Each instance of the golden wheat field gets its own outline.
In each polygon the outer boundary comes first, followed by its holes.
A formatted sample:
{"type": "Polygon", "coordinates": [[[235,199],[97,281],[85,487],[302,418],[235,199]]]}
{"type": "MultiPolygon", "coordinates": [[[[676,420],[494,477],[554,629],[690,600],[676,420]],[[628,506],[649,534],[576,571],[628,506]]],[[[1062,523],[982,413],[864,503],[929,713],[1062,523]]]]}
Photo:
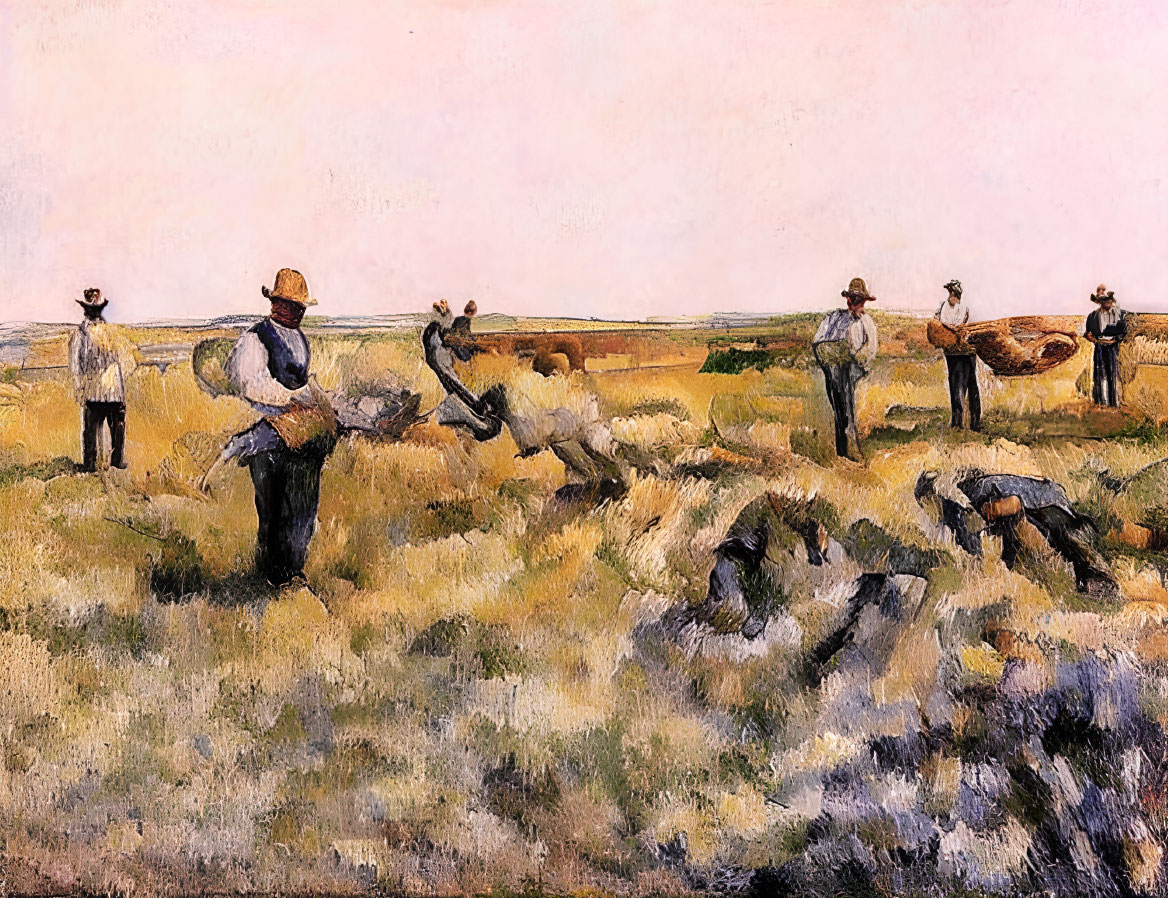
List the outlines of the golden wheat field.
{"type": "MultiPolygon", "coordinates": [[[[878,320],[901,331],[857,396],[867,465],[834,460],[822,377],[802,361],[734,374],[699,373],[706,335],[681,336],[680,365],[638,368],[636,355],[546,379],[510,356],[479,356],[464,373],[474,387],[505,381],[525,409],[598,406],[618,440],[662,461],[635,471],[626,495],[593,508],[555,505],[565,468],[549,451],[521,459],[508,433],[481,445],[430,421],[393,444],[346,436],[325,466],[319,515],[306,572],[311,587],[271,595],[249,579],[256,521],[247,470],[230,465],[203,496],[194,486],[227,436],[252,420],[241,401],[202,393],[187,363],[138,370],[128,379],[128,470],[75,475],[64,460],[78,458],[80,413],[64,378],[0,383],[0,855],[9,892],[127,894],[451,894],[534,891],[556,894],[676,894],[723,889],[718,878],[816,860],[816,829],[830,798],[815,776],[872,759],[874,741],[944,719],[952,744],[927,749],[911,771],[864,773],[869,803],[937,822],[934,880],[971,895],[1025,886],[1038,812],[1010,805],[982,828],[951,828],[971,769],[978,709],[957,693],[1027,675],[1039,690],[1076,657],[1130,658],[1140,669],[1138,701],[1152,722],[1167,724],[1168,594],[1155,553],[1113,550],[1122,598],[1098,603],[1077,594],[1053,559],[1048,579],[1005,569],[995,539],[974,559],[941,538],[912,498],[919,472],[963,466],[1052,477],[1099,520],[1139,520],[1166,501],[1157,486],[1104,496],[1093,473],[1104,467],[1122,477],[1167,454],[1168,383],[1147,363],[1126,386],[1124,413],[1093,412],[1077,383],[1089,353],[1037,378],[1004,380],[981,370],[985,432],[949,432],[944,367],[906,321],[878,320]],[[913,616],[882,643],[883,664],[870,679],[800,683],[800,654],[832,627],[840,608],[838,586],[800,574],[762,638],[712,637],[696,650],[647,633],[667,609],[702,601],[716,546],[742,507],[766,490],[830,502],[842,532],[862,518],[938,559],[913,616]],[[704,475],[678,473],[679,463],[719,445],[734,461],[704,475]],[[991,639],[969,621],[991,610],[1015,641],[991,639]]],[[[313,368],[325,388],[361,384],[390,370],[434,407],[442,396],[413,334],[313,335],[313,368]]],[[[1158,805],[1116,851],[1124,883],[1160,888],[1164,812],[1158,805]]],[[[895,894],[904,830],[868,817],[846,831],[873,859],[874,894],[895,894]]],[[[1141,362],[1160,361],[1159,349],[1141,345],[1141,362]]]]}

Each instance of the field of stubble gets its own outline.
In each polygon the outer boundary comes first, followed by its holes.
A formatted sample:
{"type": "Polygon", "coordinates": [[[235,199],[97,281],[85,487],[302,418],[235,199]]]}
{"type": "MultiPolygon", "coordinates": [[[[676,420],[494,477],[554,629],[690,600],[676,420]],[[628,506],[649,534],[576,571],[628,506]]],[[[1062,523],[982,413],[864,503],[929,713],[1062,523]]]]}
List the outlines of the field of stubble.
{"type": "MultiPolygon", "coordinates": [[[[671,367],[585,372],[544,379],[507,356],[477,357],[466,377],[477,386],[503,379],[531,407],[571,406],[595,394],[618,439],[660,459],[656,470],[638,472],[626,497],[594,509],[555,506],[564,467],[548,452],[521,460],[508,434],[481,445],[429,423],[394,445],[346,437],[326,465],[306,589],[270,597],[248,577],[256,523],[247,471],[231,466],[203,497],[193,485],[225,437],[250,419],[239,401],[202,394],[187,364],[135,372],[128,390],[128,471],[75,476],[64,458],[78,458],[79,411],[64,380],[0,383],[0,891],[347,893],[376,888],[420,894],[531,890],[646,894],[760,888],[759,871],[795,871],[814,889],[816,865],[857,872],[874,894],[911,891],[924,880],[962,895],[1037,888],[1028,859],[1054,810],[1017,798],[1013,763],[985,745],[988,710],[981,697],[1023,673],[1041,689],[1057,687],[1084,658],[1134,671],[1139,709],[1152,727],[1168,723],[1168,599],[1155,553],[1112,550],[1123,599],[1101,605],[1077,595],[1065,570],[1032,579],[1003,568],[994,539],[977,560],[942,542],[911,496],[919,471],[964,465],[1057,478],[1078,505],[1101,519],[1146,519],[1168,501],[1159,483],[1113,497],[1100,491],[1094,468],[1126,474],[1166,454],[1164,368],[1141,367],[1125,416],[1092,414],[1075,386],[1087,354],[1042,377],[1009,382],[982,373],[986,433],[949,435],[943,361],[930,355],[918,323],[880,319],[887,349],[859,399],[868,466],[833,461],[821,379],[801,361],[737,375],[700,374],[705,335],[669,336],[671,367]],[[845,528],[865,517],[905,544],[940,553],[917,609],[881,642],[880,662],[807,689],[796,676],[802,651],[834,625],[844,588],[865,566],[799,574],[788,583],[784,615],[757,640],[721,637],[694,651],[654,635],[652,624],[670,604],[701,601],[717,543],[743,506],[766,489],[825,498],[845,528]],[[929,727],[949,727],[907,766],[874,762],[877,743],[920,730],[926,710],[929,727]],[[672,471],[717,442],[745,459],[701,478],[672,471]],[[1008,785],[984,801],[994,812],[970,819],[966,792],[1002,768],[1008,785]],[[829,786],[842,772],[859,786],[842,811],[829,786]],[[1012,639],[987,640],[984,621],[990,609],[1012,639]]],[[[314,366],[323,386],[359,385],[390,369],[431,407],[441,397],[413,335],[314,337],[314,366]]],[[[1145,804],[1109,854],[1084,823],[1078,851],[1136,892],[1162,889],[1168,790],[1155,792],[1146,753],[1132,799],[1145,804]]],[[[1100,778],[1087,754],[1044,744],[1047,764],[1082,793],[1100,778]]],[[[1087,722],[1106,736],[1110,718],[1092,709],[1087,722]]]]}

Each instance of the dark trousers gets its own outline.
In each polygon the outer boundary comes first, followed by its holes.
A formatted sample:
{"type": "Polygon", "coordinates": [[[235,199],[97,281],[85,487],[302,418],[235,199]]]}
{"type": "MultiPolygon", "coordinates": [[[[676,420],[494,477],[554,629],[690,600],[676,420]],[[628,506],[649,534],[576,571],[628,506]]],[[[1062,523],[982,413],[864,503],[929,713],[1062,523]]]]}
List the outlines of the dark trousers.
{"type": "Polygon", "coordinates": [[[963,426],[964,411],[967,403],[969,414],[969,429],[976,431],[980,430],[981,408],[980,394],[976,374],[976,356],[972,354],[945,354],[948,371],[948,383],[951,406],[951,423],[954,428],[963,426]]]}
{"type": "Polygon", "coordinates": [[[841,457],[849,457],[849,434],[853,435],[858,453],[860,451],[855,408],[855,387],[863,372],[857,364],[821,364],[829,403],[834,417],[835,443],[837,455],[841,457]]]}
{"type": "Polygon", "coordinates": [[[250,458],[248,464],[254,486],[258,525],[256,553],[256,569],[274,585],[281,585],[302,574],[310,541],[314,531],[319,501],[321,473],[326,456],[313,452],[296,452],[285,448],[261,453],[250,458]]]}
{"type": "Polygon", "coordinates": [[[125,467],[124,454],[126,406],[124,402],[85,401],[83,413],[83,470],[90,472],[96,471],[98,434],[103,423],[108,425],[111,442],[110,466],[121,468],[125,467]]]}
{"type": "MultiPolygon", "coordinates": [[[[1078,590],[1085,592],[1110,591],[1116,587],[1114,576],[1108,563],[1094,546],[1095,530],[1087,520],[1073,518],[1060,508],[1051,506],[1025,510],[1026,519],[1035,526],[1053,549],[1072,565],[1078,590]]],[[[1001,561],[1009,568],[1014,568],[1022,551],[1022,544],[1011,522],[999,528],[1003,541],[1001,561]]]]}
{"type": "Polygon", "coordinates": [[[1118,407],[1118,362],[1119,344],[1101,345],[1096,344],[1094,348],[1093,357],[1093,401],[1097,404],[1118,407]]]}

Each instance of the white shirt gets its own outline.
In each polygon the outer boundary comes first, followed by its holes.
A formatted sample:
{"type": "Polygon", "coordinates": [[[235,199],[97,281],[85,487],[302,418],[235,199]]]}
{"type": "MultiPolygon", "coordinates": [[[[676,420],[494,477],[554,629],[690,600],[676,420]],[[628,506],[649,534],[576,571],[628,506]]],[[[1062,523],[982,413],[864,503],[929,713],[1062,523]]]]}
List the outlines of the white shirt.
{"type": "MultiPolygon", "coordinates": [[[[272,377],[268,365],[268,353],[257,333],[249,330],[242,334],[231,351],[226,366],[226,375],[239,392],[256,410],[265,415],[278,415],[294,402],[297,397],[306,395],[307,387],[296,390],[289,390],[272,377]]],[[[291,331],[273,320],[272,325],[278,330],[291,331]]]]}
{"type": "MultiPolygon", "coordinates": [[[[1099,316],[1099,326],[1100,330],[1118,324],[1122,317],[1123,313],[1117,303],[1109,310],[1104,310],[1101,306],[1098,310],[1099,316]]],[[[1086,320],[1085,318],[1078,331],[1080,336],[1086,336],[1086,320]]],[[[1111,340],[1112,338],[1100,338],[1111,340]]]]}
{"type": "Polygon", "coordinates": [[[947,298],[940,306],[935,317],[943,324],[951,328],[966,325],[969,321],[970,311],[968,306],[962,298],[955,304],[950,304],[947,298]]]}
{"type": "Polygon", "coordinates": [[[876,327],[871,317],[865,312],[856,317],[847,308],[835,310],[823,319],[812,341],[813,345],[820,343],[842,341],[846,340],[856,361],[866,368],[870,366],[878,350],[878,339],[876,327]]]}

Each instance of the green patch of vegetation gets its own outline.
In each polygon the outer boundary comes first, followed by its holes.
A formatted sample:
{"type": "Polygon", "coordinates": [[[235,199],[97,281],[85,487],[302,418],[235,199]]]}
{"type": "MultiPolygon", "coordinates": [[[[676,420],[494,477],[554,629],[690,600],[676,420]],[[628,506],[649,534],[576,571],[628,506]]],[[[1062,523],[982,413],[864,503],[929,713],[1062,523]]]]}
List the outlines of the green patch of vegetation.
{"type": "Polygon", "coordinates": [[[763,372],[779,362],[780,354],[772,350],[742,350],[732,347],[725,350],[711,349],[698,373],[706,373],[738,375],[751,367],[763,372]]]}
{"type": "Polygon", "coordinates": [[[468,498],[458,498],[450,500],[428,502],[423,510],[419,509],[411,517],[410,535],[416,539],[436,539],[467,532],[478,527],[482,509],[478,508],[475,500],[468,498]]]}
{"type": "Polygon", "coordinates": [[[647,415],[668,414],[682,420],[690,420],[690,415],[688,409],[683,403],[676,399],[663,397],[655,397],[638,401],[629,411],[629,415],[647,415]]]}
{"type": "Polygon", "coordinates": [[[8,486],[30,477],[44,481],[66,474],[73,474],[76,470],[76,464],[71,458],[64,456],[57,456],[50,459],[41,460],[26,464],[18,463],[0,467],[0,487],[8,486]]]}
{"type": "Polygon", "coordinates": [[[364,621],[352,627],[350,635],[350,647],[355,655],[362,656],[373,647],[384,641],[385,632],[383,627],[372,622],[364,621]]]}
{"type": "Polygon", "coordinates": [[[473,622],[467,615],[459,615],[454,617],[438,620],[419,633],[412,642],[409,651],[413,654],[421,654],[439,657],[449,656],[466,638],[473,622]]]}
{"type": "Polygon", "coordinates": [[[503,639],[498,632],[501,628],[485,631],[475,652],[475,657],[481,667],[483,679],[501,678],[513,674],[521,674],[527,671],[529,665],[520,647],[503,639]]]}
{"type": "Polygon", "coordinates": [[[305,741],[307,737],[299,712],[296,707],[290,704],[285,704],[272,727],[268,731],[266,735],[272,741],[278,743],[293,743],[305,741]]]}
{"type": "Polygon", "coordinates": [[[107,645],[127,652],[136,659],[140,659],[148,649],[149,637],[137,614],[121,615],[110,614],[97,627],[101,632],[101,638],[107,645]]]}
{"type": "Polygon", "coordinates": [[[205,562],[195,542],[181,532],[173,531],[162,537],[157,551],[150,556],[150,587],[162,599],[178,599],[203,590],[208,582],[205,562]]]}

